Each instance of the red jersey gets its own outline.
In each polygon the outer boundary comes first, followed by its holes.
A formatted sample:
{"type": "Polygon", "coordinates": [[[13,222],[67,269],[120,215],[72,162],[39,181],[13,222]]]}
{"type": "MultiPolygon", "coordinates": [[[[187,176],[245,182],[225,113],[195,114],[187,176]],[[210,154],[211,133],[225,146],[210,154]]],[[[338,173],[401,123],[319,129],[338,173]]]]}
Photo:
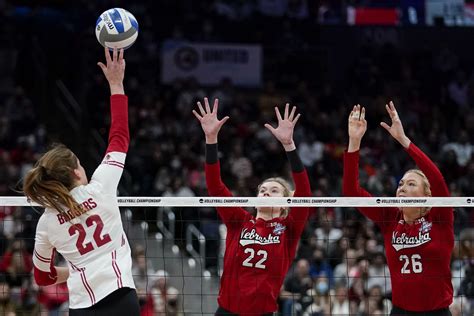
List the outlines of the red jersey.
{"type": "MultiPolygon", "coordinates": [[[[257,219],[241,207],[218,207],[217,210],[227,229],[226,248],[224,258],[224,266],[218,300],[219,306],[231,312],[241,315],[253,315],[272,312],[278,310],[277,301],[284,278],[294,258],[298,242],[307,220],[309,208],[303,207],[292,209],[286,218],[277,218],[270,220],[257,219]]],[[[206,164],[205,168],[208,191],[211,196],[228,197],[233,195],[221,180],[220,173],[220,163],[206,164]]],[[[293,173],[295,188],[294,196],[305,197],[311,196],[311,190],[306,170],[298,173],[293,173]]]]}
{"type": "MultiPolygon", "coordinates": [[[[401,211],[394,207],[380,208],[359,207],[359,211],[372,220],[380,227],[384,237],[384,243],[388,265],[390,270],[392,286],[392,304],[407,311],[424,312],[448,307],[452,303],[453,291],[451,280],[450,261],[452,251],[454,247],[454,234],[453,225],[454,217],[452,208],[433,207],[425,216],[420,218],[412,225],[405,224],[401,211]]],[[[420,169],[427,177],[430,183],[432,196],[441,197],[446,197],[450,195],[446,184],[440,171],[436,166],[418,147],[411,143],[407,151],[420,169]]],[[[358,167],[359,161],[359,152],[346,153],[344,159],[343,192],[345,196],[371,197],[371,194],[360,187],[358,167]]]]}

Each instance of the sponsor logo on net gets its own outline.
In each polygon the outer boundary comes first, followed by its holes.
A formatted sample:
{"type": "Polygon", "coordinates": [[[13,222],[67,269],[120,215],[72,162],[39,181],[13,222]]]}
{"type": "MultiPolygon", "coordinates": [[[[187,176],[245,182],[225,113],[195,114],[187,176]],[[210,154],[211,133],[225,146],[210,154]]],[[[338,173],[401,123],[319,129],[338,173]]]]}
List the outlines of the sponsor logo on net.
{"type": "Polygon", "coordinates": [[[392,198],[388,199],[376,199],[376,203],[379,204],[407,204],[426,203],[427,201],[427,199],[411,199],[395,198],[392,198]]]}
{"type": "Polygon", "coordinates": [[[337,199],[330,199],[312,198],[295,198],[291,199],[287,199],[287,203],[289,204],[296,203],[302,203],[321,204],[333,204],[337,202],[337,199]]]}
{"type": "Polygon", "coordinates": [[[118,201],[118,203],[149,203],[153,204],[156,203],[160,203],[163,201],[160,199],[144,199],[136,198],[138,199],[124,198],[119,198],[118,201]]]}
{"type": "Polygon", "coordinates": [[[222,199],[216,198],[201,198],[200,200],[199,198],[199,203],[208,203],[225,204],[244,203],[248,203],[249,199],[233,198],[222,199]]]}

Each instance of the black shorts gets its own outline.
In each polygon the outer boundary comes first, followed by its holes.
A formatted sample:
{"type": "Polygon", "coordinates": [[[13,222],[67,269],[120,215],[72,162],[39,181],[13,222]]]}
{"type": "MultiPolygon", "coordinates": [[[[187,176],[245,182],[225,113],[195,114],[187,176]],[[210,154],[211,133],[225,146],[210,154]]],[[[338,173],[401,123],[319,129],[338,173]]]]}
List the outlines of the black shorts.
{"type": "Polygon", "coordinates": [[[431,311],[421,312],[417,312],[407,311],[402,309],[395,306],[393,306],[390,316],[407,316],[411,315],[424,316],[452,316],[449,310],[449,308],[445,308],[431,311]]]}
{"type": "MultiPolygon", "coordinates": [[[[216,310],[215,316],[238,316],[238,314],[235,314],[228,311],[220,307],[218,307],[217,312],[216,310]]],[[[273,313],[267,313],[263,314],[255,314],[255,316],[272,316],[275,314],[273,313]]]]}
{"type": "Polygon", "coordinates": [[[77,309],[69,309],[69,315],[72,316],[134,316],[140,316],[140,309],[137,295],[135,290],[130,288],[122,288],[113,292],[92,306],[87,308],[77,309]]]}

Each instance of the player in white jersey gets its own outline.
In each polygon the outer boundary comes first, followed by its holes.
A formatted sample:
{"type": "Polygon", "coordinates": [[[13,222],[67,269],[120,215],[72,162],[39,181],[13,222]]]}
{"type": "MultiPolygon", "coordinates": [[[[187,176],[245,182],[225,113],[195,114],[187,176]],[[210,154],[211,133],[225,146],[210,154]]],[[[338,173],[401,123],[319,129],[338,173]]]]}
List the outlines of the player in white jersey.
{"type": "Polygon", "coordinates": [[[66,282],[69,290],[69,299],[70,315],[139,315],[139,306],[131,270],[132,266],[131,251],[122,224],[116,193],[123,170],[129,143],[128,116],[128,99],[124,93],[123,82],[125,67],[122,50],[114,50],[112,58],[106,48],[105,53],[107,64],[98,63],[109,82],[111,93],[111,122],[108,147],[104,158],[89,182],[80,161],[71,150],[61,145],[55,147],[44,154],[27,174],[24,180],[23,190],[31,200],[45,207],[45,212],[40,218],[37,226],[33,259],[35,281],[43,286],[66,282]],[[58,252],[67,260],[68,267],[54,267],[54,252],[58,252]]]}

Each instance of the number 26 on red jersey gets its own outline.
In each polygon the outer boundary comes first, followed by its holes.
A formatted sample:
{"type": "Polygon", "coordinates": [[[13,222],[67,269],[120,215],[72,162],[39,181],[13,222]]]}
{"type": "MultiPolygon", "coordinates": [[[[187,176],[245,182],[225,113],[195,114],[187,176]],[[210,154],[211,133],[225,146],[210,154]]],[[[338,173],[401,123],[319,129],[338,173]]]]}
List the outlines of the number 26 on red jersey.
{"type": "Polygon", "coordinates": [[[423,268],[421,260],[421,256],[418,254],[414,254],[410,256],[406,255],[400,255],[399,260],[403,262],[403,266],[401,270],[401,274],[419,273],[423,272],[423,268]]]}

